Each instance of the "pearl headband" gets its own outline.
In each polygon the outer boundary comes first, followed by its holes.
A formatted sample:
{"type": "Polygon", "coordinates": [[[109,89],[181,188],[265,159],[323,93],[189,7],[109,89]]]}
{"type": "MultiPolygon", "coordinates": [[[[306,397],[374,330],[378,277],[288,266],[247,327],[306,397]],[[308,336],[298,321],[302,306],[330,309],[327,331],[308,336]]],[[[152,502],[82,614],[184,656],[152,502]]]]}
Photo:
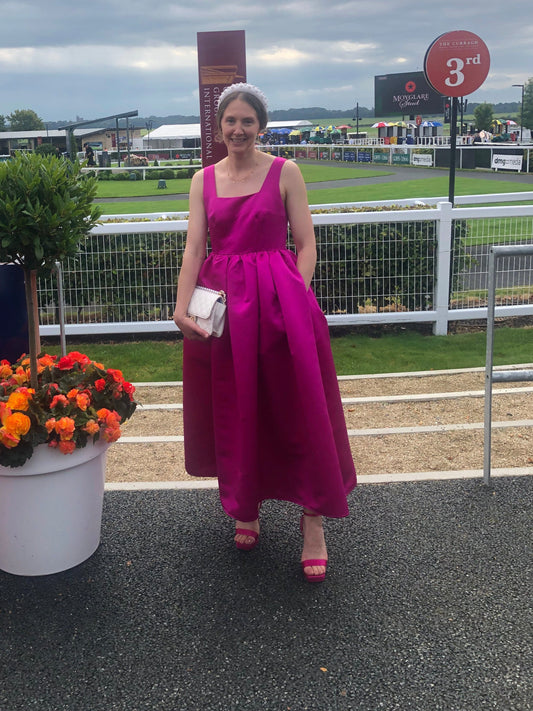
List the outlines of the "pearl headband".
{"type": "Polygon", "coordinates": [[[217,109],[219,108],[222,101],[231,94],[238,93],[246,93],[254,95],[263,105],[266,113],[268,110],[268,106],[266,97],[262,91],[257,87],[248,83],[236,83],[225,88],[218,98],[217,109]]]}

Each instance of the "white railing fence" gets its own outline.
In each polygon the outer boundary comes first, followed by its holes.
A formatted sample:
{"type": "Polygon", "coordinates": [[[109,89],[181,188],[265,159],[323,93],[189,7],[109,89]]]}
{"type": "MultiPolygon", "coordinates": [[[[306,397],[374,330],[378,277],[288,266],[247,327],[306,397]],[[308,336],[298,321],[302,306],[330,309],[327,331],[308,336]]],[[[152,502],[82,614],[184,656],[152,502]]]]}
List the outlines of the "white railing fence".
{"type": "MultiPolygon", "coordinates": [[[[382,202],[365,204],[380,210],[371,212],[346,212],[347,206],[337,208],[345,212],[313,214],[319,257],[313,287],[331,326],[419,322],[431,323],[435,334],[446,334],[449,321],[486,318],[488,255],[491,245],[533,244],[533,205],[470,206],[481,200],[481,196],[467,196],[457,200],[455,208],[442,198],[434,207],[418,205],[418,210],[385,210],[382,202]]],[[[62,264],[65,324],[66,335],[80,335],[177,331],[172,319],[177,280],[187,229],[186,213],[175,213],[166,221],[156,220],[154,216],[141,216],[149,221],[132,223],[103,223],[94,228],[79,255],[62,264]]],[[[533,315],[533,257],[502,258],[497,278],[497,316],[533,315]]],[[[60,329],[56,276],[39,281],[40,331],[43,336],[59,335],[60,329]]],[[[519,193],[514,199],[533,200],[533,193],[519,193]]],[[[499,196],[484,196],[484,201],[493,200],[499,196]]],[[[410,200],[394,204],[420,202],[410,200]]]]}

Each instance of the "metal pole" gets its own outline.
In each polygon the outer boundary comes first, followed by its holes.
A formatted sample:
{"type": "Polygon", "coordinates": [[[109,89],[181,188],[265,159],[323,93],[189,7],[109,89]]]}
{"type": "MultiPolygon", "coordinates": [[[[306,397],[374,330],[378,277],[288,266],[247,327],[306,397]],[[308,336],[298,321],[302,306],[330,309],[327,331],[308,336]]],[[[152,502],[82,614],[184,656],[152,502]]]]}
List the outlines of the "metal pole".
{"type": "Polygon", "coordinates": [[[120,155],[120,141],[119,126],[119,122],[117,117],[116,120],[116,142],[118,158],[118,166],[119,168],[121,164],[120,155]]]}
{"type": "Polygon", "coordinates": [[[59,318],[60,336],[61,351],[62,357],[66,355],[65,321],[64,310],[64,305],[63,284],[61,263],[56,260],[55,265],[57,281],[59,318]]]}
{"type": "Polygon", "coordinates": [[[126,135],[127,145],[128,163],[131,167],[131,159],[130,140],[129,123],[129,119],[127,118],[126,118],[126,135]]]}
{"type": "Polygon", "coordinates": [[[485,484],[490,484],[491,464],[491,425],[492,403],[492,382],[494,331],[495,301],[495,295],[496,273],[495,266],[496,262],[494,248],[490,247],[488,262],[488,291],[487,314],[486,353],[485,380],[484,423],[484,460],[483,475],[485,484]]]}
{"type": "Polygon", "coordinates": [[[450,134],[450,155],[449,178],[449,201],[453,207],[454,202],[455,180],[456,156],[457,123],[457,97],[452,97],[450,134]]]}

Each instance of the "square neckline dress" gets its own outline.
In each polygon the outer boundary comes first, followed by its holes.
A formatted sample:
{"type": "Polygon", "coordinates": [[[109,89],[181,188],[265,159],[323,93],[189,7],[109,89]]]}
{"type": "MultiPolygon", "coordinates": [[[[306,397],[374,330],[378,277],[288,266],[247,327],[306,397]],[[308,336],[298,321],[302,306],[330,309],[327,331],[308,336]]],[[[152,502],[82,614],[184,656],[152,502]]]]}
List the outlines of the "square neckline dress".
{"type": "Polygon", "coordinates": [[[242,521],[256,520],[259,502],[269,499],[290,501],[332,518],[348,516],[347,495],[357,483],[332,353],[327,322],[310,287],[308,291],[296,265],[296,255],[287,246],[288,219],[279,186],[284,159],[277,157],[272,163],[259,192],[239,197],[218,197],[213,164],[205,168],[203,192],[211,250],[201,268],[197,283],[226,293],[227,303],[226,322],[223,336],[203,342],[184,339],[183,364],[183,409],[186,471],[193,476],[218,477],[221,504],[228,515],[242,521]]]}

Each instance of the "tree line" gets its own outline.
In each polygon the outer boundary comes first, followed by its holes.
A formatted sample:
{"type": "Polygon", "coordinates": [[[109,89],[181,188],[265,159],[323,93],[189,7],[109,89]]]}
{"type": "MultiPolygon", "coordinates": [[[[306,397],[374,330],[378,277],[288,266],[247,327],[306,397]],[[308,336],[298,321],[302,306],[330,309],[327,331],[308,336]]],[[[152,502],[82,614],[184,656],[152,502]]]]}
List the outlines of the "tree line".
{"type": "MultiPolygon", "coordinates": [[[[520,102],[512,102],[492,104],[488,103],[468,103],[469,112],[473,112],[476,123],[476,128],[480,130],[489,130],[494,114],[517,114],[519,123],[521,117],[525,128],[533,129],[533,78],[530,78],[524,86],[524,99],[522,108],[520,102]]],[[[47,127],[53,129],[64,126],[69,121],[51,122],[45,124],[35,111],[28,109],[18,109],[7,115],[0,115],[0,132],[11,131],[24,131],[41,130],[47,127]]],[[[320,107],[308,107],[299,109],[273,110],[268,114],[271,121],[296,120],[303,118],[311,119],[344,118],[351,115],[355,117],[356,107],[343,110],[333,110],[320,107]]],[[[180,124],[187,123],[200,123],[200,116],[189,116],[173,115],[165,117],[157,117],[139,118],[138,123],[144,126],[149,120],[153,128],[168,123],[180,124]]],[[[374,110],[359,105],[358,110],[359,119],[374,118],[374,110]]]]}

